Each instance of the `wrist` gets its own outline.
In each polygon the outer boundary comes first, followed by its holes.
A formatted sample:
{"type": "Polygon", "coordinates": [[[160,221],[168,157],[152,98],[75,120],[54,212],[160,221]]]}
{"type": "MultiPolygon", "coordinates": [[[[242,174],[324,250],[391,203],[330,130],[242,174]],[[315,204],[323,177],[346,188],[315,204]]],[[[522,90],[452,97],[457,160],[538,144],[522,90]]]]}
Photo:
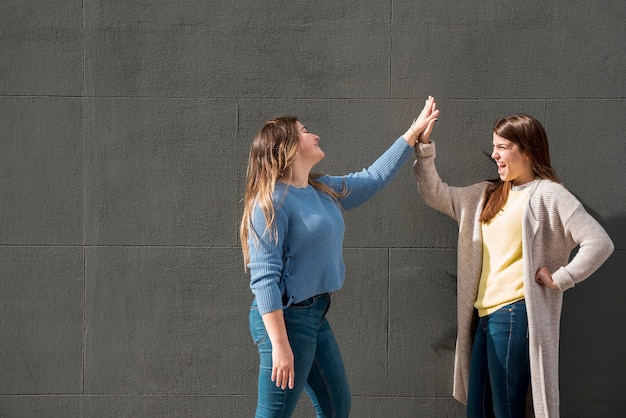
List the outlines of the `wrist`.
{"type": "Polygon", "coordinates": [[[414,147],[416,144],[418,137],[418,135],[410,129],[403,134],[403,137],[408,144],[409,146],[414,147]]]}
{"type": "Polygon", "coordinates": [[[427,138],[424,138],[423,135],[419,135],[416,141],[416,147],[419,144],[429,144],[430,142],[431,141],[427,138]]]}

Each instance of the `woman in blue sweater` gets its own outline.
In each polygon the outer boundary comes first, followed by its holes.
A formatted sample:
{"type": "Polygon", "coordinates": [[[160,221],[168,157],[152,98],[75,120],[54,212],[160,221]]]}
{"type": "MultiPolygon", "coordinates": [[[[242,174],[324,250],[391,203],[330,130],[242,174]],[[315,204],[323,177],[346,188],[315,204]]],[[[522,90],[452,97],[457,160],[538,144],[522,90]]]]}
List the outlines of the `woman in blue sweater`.
{"type": "Polygon", "coordinates": [[[315,174],[310,170],[325,157],[316,134],[310,133],[296,117],[276,118],[265,123],[255,136],[250,152],[244,208],[240,231],[244,260],[251,276],[250,286],[255,298],[250,309],[250,330],[260,355],[260,361],[256,417],[291,417],[303,390],[309,395],[318,417],[348,417],[350,409],[350,393],[343,364],[337,343],[326,317],[330,302],[330,293],[342,288],[345,272],[342,251],[344,229],[343,210],[349,210],[366,202],[391,181],[402,166],[412,155],[417,138],[428,126],[433,124],[438,114],[434,100],[429,97],[422,111],[404,135],[396,140],[387,151],[368,168],[345,176],[331,176],[315,174]]]}

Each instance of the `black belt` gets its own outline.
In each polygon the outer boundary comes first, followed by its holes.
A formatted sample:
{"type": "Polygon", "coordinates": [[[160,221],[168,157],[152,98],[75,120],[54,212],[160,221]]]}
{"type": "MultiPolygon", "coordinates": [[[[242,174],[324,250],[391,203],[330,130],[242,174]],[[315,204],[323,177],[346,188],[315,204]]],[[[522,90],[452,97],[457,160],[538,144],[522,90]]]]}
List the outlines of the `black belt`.
{"type": "Polygon", "coordinates": [[[306,299],[302,301],[297,303],[293,303],[292,306],[310,305],[310,304],[314,303],[317,299],[324,297],[326,297],[330,298],[331,293],[322,293],[306,299]]]}

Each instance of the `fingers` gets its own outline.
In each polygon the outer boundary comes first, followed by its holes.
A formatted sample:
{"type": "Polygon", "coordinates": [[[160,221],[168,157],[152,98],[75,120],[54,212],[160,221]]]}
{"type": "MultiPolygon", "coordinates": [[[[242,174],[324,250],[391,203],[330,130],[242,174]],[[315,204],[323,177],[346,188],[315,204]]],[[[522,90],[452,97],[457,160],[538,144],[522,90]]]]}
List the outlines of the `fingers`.
{"type": "Polygon", "coordinates": [[[554,290],[558,290],[558,286],[554,281],[549,271],[546,267],[540,267],[537,271],[535,276],[535,280],[541,287],[545,287],[554,290]]]}
{"type": "Polygon", "coordinates": [[[276,386],[284,390],[288,387],[289,389],[293,389],[295,380],[295,374],[292,368],[286,368],[282,369],[277,367],[273,367],[271,379],[274,383],[275,381],[276,386]]]}
{"type": "Polygon", "coordinates": [[[409,128],[403,136],[404,138],[411,147],[415,146],[417,140],[418,141],[428,143],[428,138],[433,129],[434,122],[439,115],[439,111],[436,107],[436,104],[433,97],[429,96],[425,103],[424,107],[418,117],[414,119],[409,128]]]}
{"type": "Polygon", "coordinates": [[[295,374],[292,369],[292,371],[289,374],[289,378],[288,385],[289,389],[293,389],[294,388],[295,378],[295,374]]]}
{"type": "Polygon", "coordinates": [[[427,100],[424,108],[418,119],[420,119],[424,122],[428,123],[432,120],[438,117],[439,111],[437,108],[436,103],[433,97],[429,96],[427,100]]]}
{"type": "Polygon", "coordinates": [[[426,100],[423,108],[419,115],[418,119],[424,119],[430,115],[434,110],[435,106],[434,98],[430,95],[426,100]]]}
{"type": "Polygon", "coordinates": [[[436,109],[436,104],[433,97],[429,96],[422,111],[419,116],[415,119],[411,125],[411,129],[415,130],[417,133],[422,132],[426,128],[430,121],[437,118],[439,114],[439,110],[436,109]]]}
{"type": "Polygon", "coordinates": [[[429,139],[431,134],[433,130],[436,119],[432,119],[432,121],[431,119],[423,132],[422,131],[421,138],[422,142],[427,143],[429,143],[429,139]]]}
{"type": "Polygon", "coordinates": [[[426,100],[423,109],[422,108],[421,115],[422,115],[430,113],[432,107],[433,99],[430,95],[426,100]]]}
{"type": "Polygon", "coordinates": [[[543,272],[543,268],[539,268],[536,273],[535,277],[535,281],[541,286],[544,287],[544,285],[542,277],[543,272]]]}

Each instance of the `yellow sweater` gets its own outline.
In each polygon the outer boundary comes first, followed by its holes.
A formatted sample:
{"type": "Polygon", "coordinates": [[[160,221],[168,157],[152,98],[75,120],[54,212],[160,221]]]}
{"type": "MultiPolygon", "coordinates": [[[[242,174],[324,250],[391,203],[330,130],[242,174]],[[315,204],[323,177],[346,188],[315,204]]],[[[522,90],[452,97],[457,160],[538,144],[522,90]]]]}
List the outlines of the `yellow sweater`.
{"type": "Polygon", "coordinates": [[[480,317],[488,315],[509,304],[524,298],[522,258],[522,219],[529,200],[528,188],[514,189],[509,192],[508,199],[504,207],[492,220],[489,224],[481,224],[482,229],[483,243],[482,271],[479,284],[477,299],[475,305],[480,317]]]}
{"type": "MultiPolygon", "coordinates": [[[[528,187],[529,201],[522,220],[523,230],[522,245],[523,251],[524,297],[527,302],[527,309],[529,332],[529,349],[534,415],[538,418],[559,417],[559,344],[560,316],[564,292],[585,280],[601,266],[613,252],[614,246],[609,236],[595,219],[588,214],[576,197],[560,184],[547,180],[537,180],[528,187]],[[538,285],[534,280],[536,268],[546,266],[560,290],[552,291],[538,285]],[[572,250],[579,246],[578,250],[572,256],[572,250]]],[[[467,403],[468,380],[474,332],[474,322],[475,304],[482,264],[482,242],[480,216],[484,203],[485,190],[491,183],[483,182],[464,187],[452,187],[442,181],[435,168],[436,146],[434,142],[429,144],[420,144],[415,148],[416,158],[414,171],[420,193],[426,204],[452,218],[459,226],[457,260],[457,337],[456,341],[453,394],[460,403],[467,403]]]]}

